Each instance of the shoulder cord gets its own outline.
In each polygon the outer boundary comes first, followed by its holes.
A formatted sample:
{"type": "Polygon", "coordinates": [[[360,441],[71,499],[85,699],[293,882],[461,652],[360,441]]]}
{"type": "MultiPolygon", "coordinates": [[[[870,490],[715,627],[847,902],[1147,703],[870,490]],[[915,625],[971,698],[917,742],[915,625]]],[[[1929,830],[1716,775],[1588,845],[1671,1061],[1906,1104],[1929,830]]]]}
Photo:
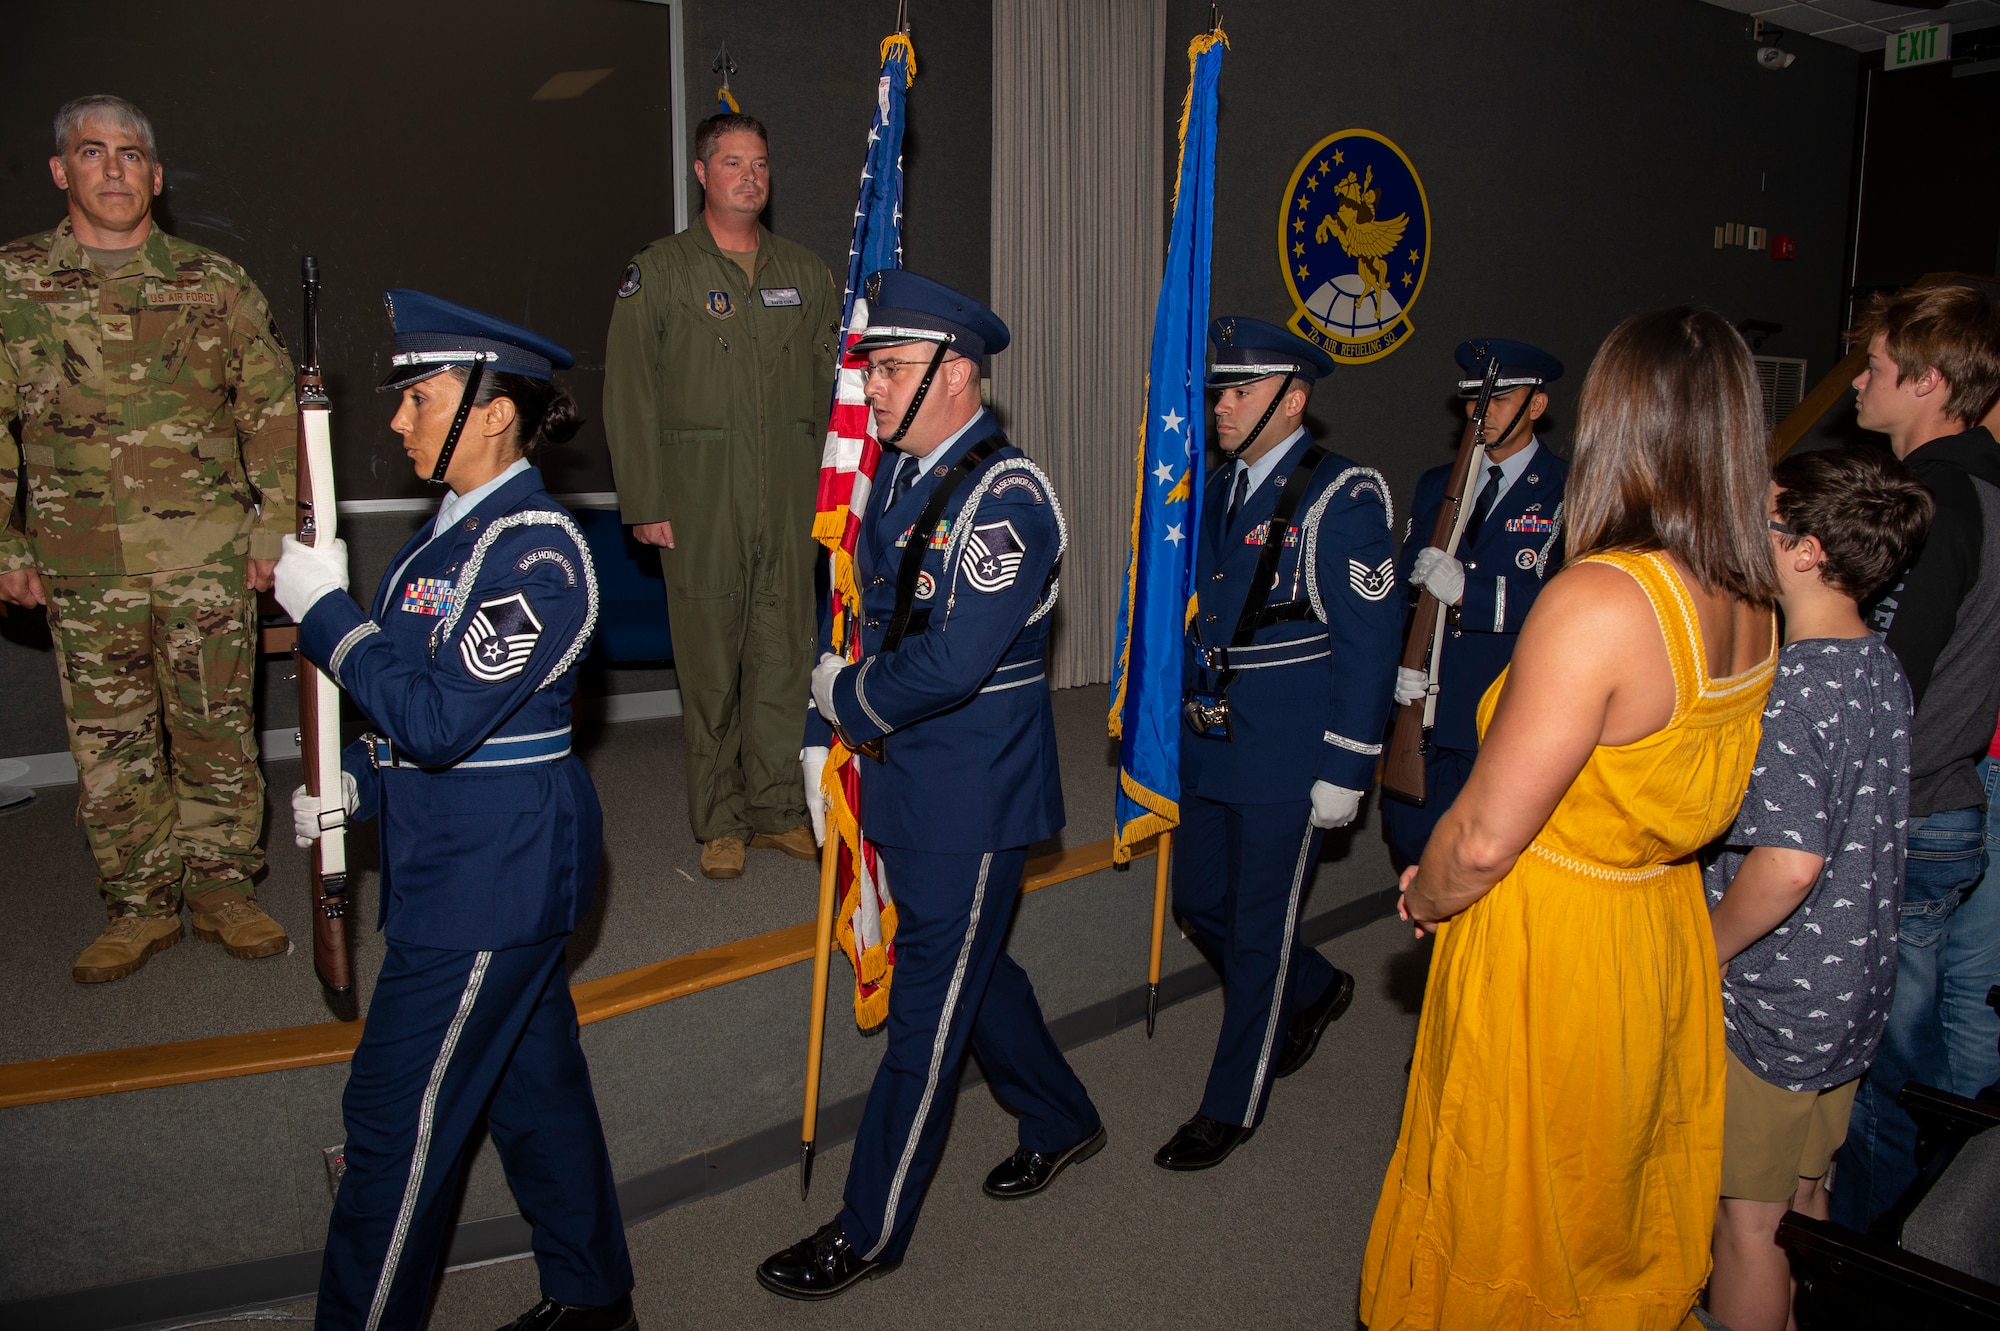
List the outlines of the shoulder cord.
{"type": "Polygon", "coordinates": [[[943,554],[943,562],[952,579],[946,603],[947,621],[955,598],[960,569],[959,556],[970,533],[974,516],[983,497],[989,493],[993,479],[1009,472],[1026,472],[1038,480],[1057,520],[1059,544],[1042,597],[1033,613],[1024,621],[1023,627],[1033,624],[1051,612],[1059,594],[1059,572],[1068,544],[1066,521],[1050,479],[1032,460],[1024,456],[1002,460],[981,477],[981,483],[954,519],[943,554]]]}
{"type": "Polygon", "coordinates": [[[430,638],[434,657],[439,642],[448,642],[465,612],[490,546],[501,533],[515,528],[531,526],[551,526],[561,528],[575,544],[581,558],[587,594],[587,615],[583,626],[561,658],[534,691],[548,687],[569,670],[588,647],[598,619],[600,599],[596,572],[584,536],[568,514],[551,510],[531,510],[509,514],[492,521],[478,539],[454,586],[451,609],[430,638]]]}
{"type": "Polygon", "coordinates": [[[1394,536],[1393,500],[1386,481],[1378,470],[1358,466],[1344,469],[1315,501],[1305,520],[1305,537],[1302,553],[1309,599],[1315,616],[1325,623],[1328,617],[1317,581],[1317,547],[1321,522],[1329,502],[1343,490],[1350,479],[1358,476],[1372,478],[1380,490],[1385,512],[1385,523],[1394,536]]]}

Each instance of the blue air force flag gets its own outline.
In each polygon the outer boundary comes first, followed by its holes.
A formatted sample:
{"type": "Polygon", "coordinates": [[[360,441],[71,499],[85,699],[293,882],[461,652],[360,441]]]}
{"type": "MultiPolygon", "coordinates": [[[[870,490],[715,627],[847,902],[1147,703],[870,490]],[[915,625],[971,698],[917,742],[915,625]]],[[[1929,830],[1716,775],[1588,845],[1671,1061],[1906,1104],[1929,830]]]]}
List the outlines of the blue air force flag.
{"type": "Polygon", "coordinates": [[[526,667],[544,627],[523,593],[517,591],[511,595],[482,602],[470,620],[460,643],[460,654],[467,671],[475,678],[487,683],[498,683],[519,675],[526,667]]]}
{"type": "Polygon", "coordinates": [[[1225,43],[1219,32],[1201,35],[1190,44],[1190,85],[1181,125],[1180,158],[1170,239],[1154,325],[1134,509],[1131,550],[1116,632],[1110,734],[1120,740],[1119,786],[1115,799],[1114,860],[1128,861],[1137,841],[1178,825],[1181,676],[1186,615],[1191,601],[1204,453],[1204,380],[1210,275],[1218,82],[1225,43]]]}

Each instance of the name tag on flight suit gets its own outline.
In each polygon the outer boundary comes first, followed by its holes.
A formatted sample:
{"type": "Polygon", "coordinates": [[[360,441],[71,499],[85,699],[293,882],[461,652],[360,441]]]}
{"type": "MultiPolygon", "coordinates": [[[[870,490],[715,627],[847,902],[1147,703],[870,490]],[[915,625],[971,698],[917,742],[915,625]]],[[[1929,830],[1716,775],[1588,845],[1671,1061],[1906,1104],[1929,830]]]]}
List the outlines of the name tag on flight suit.
{"type": "Polygon", "coordinates": [[[765,307],[801,306],[802,300],[798,290],[792,286],[783,288],[764,288],[758,291],[765,307]]]}

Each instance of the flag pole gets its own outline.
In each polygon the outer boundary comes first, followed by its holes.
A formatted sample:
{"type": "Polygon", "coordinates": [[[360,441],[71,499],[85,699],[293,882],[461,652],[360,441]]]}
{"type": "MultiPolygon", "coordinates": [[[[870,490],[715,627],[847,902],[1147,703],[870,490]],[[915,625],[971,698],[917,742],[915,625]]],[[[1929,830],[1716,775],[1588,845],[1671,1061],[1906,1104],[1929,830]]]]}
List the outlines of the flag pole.
{"type": "Polygon", "coordinates": [[[1164,831],[1157,836],[1153,914],[1151,934],[1146,1024],[1147,1039],[1152,1038],[1157,1014],[1165,918],[1167,911],[1169,880],[1169,864],[1172,842],[1172,832],[1164,831]]]}
{"type": "Polygon", "coordinates": [[[799,1183],[801,1199],[807,1198],[814,1160],[826,1006],[835,906],[836,867],[841,844],[839,836],[830,826],[822,855],[812,985],[809,1009],[808,1055],[802,1118],[799,1183]]]}

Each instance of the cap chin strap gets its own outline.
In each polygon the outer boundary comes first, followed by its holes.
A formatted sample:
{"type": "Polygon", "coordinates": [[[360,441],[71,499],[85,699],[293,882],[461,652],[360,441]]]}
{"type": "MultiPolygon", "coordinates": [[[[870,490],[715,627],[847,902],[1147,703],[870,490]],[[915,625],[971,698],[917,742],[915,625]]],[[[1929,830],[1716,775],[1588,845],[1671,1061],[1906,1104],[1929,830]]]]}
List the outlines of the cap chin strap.
{"type": "Polygon", "coordinates": [[[428,479],[429,483],[442,486],[446,484],[446,474],[483,377],[485,362],[493,358],[490,353],[480,353],[479,358],[472,362],[462,391],[461,399],[434,468],[428,479]]]}
{"type": "Polygon", "coordinates": [[[1524,418],[1526,418],[1535,393],[1543,391],[1541,384],[1528,385],[1530,390],[1518,409],[1498,438],[1484,445],[1489,452],[1504,447],[1524,418]]]}
{"type": "Polygon", "coordinates": [[[1270,420],[1288,392],[1296,376],[1295,372],[1287,372],[1277,394],[1276,394],[1242,444],[1233,450],[1221,449],[1225,462],[1234,462],[1252,446],[1270,420]]]}
{"type": "Polygon", "coordinates": [[[907,410],[898,428],[890,437],[878,440],[881,445],[890,446],[898,444],[908,433],[944,359],[951,339],[948,334],[946,340],[939,343],[907,410]]]}

